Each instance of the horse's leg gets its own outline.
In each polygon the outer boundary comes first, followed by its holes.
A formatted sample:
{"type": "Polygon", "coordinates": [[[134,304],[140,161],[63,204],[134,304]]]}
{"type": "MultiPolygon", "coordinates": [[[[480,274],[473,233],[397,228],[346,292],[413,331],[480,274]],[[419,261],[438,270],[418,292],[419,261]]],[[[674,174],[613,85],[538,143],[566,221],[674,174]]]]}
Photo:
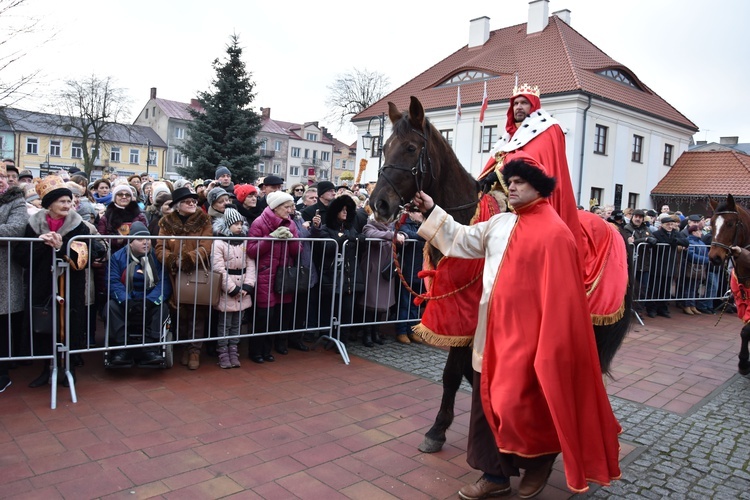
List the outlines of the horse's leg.
{"type": "Polygon", "coordinates": [[[739,359],[738,370],[741,375],[746,375],[750,374],[750,352],[748,346],[750,342],[750,322],[742,328],[740,338],[741,336],[741,347],[739,355],[739,359]]]}
{"type": "Polygon", "coordinates": [[[472,346],[465,347],[451,347],[443,371],[443,394],[440,408],[433,425],[425,435],[423,442],[418,446],[419,450],[426,453],[434,453],[440,451],[446,440],[446,432],[452,423],[454,418],[455,397],[461,383],[462,377],[466,376],[471,384],[472,378],[471,358],[472,354],[472,346]]]}

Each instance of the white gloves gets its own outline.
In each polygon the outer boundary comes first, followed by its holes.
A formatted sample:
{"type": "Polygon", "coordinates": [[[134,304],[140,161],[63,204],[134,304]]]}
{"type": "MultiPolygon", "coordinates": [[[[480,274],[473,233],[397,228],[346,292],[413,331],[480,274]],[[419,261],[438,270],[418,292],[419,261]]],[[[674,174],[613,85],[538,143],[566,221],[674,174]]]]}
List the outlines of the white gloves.
{"type": "Polygon", "coordinates": [[[278,238],[280,239],[284,239],[293,238],[293,234],[292,233],[287,227],[282,226],[270,233],[271,238],[272,237],[278,238]]]}

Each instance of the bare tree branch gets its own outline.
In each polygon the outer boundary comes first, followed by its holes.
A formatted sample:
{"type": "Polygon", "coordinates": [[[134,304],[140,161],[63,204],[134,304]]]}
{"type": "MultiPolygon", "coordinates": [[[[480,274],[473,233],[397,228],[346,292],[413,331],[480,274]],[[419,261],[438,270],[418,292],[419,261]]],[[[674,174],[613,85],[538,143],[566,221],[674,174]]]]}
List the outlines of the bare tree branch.
{"type": "Polygon", "coordinates": [[[34,93],[37,82],[42,70],[32,70],[19,75],[8,76],[8,69],[28,54],[32,50],[51,41],[56,36],[57,30],[48,30],[43,27],[40,19],[25,15],[24,10],[28,0],[0,0],[0,76],[0,106],[11,106],[34,93]],[[45,36],[41,41],[29,42],[29,39],[32,35],[43,32],[45,36]]]}
{"type": "Polygon", "coordinates": [[[128,127],[122,122],[128,118],[128,107],[130,103],[124,89],[117,87],[112,76],[101,78],[93,74],[83,80],[69,80],[64,83],[64,88],[56,94],[56,110],[51,126],[60,127],[66,131],[74,130],[81,139],[84,168],[88,175],[94,167],[97,157],[101,157],[103,144],[114,139],[107,136],[114,127],[128,127]],[[97,154],[91,155],[95,150],[97,154]]]}
{"type": "Polygon", "coordinates": [[[337,76],[333,83],[327,87],[330,92],[325,104],[331,109],[326,118],[337,123],[340,131],[352,117],[382,98],[387,93],[390,82],[386,75],[376,72],[354,68],[351,72],[337,76]]]}

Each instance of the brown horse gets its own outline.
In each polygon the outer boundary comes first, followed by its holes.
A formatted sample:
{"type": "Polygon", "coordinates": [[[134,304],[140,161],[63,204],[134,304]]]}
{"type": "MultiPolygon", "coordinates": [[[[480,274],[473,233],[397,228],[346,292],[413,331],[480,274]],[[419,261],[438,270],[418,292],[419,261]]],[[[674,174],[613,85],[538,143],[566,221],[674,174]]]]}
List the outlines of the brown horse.
{"type": "Polygon", "coordinates": [[[750,375],[750,352],[748,346],[750,342],[750,298],[748,294],[750,290],[750,237],[750,213],[745,209],[736,203],[732,195],[728,194],[726,202],[719,203],[709,198],[709,203],[714,212],[711,220],[712,242],[708,256],[712,263],[719,265],[728,259],[732,260],[734,267],[731,284],[739,317],[744,323],[741,333],[741,347],[739,355],[738,372],[743,375],[750,375]]]}
{"type": "MultiPolygon", "coordinates": [[[[403,208],[419,190],[423,190],[460,223],[468,224],[475,213],[480,185],[463,167],[454,153],[450,145],[425,116],[423,106],[417,98],[411,97],[409,111],[402,113],[393,103],[389,102],[389,117],[392,124],[392,134],[384,144],[384,164],[379,173],[378,182],[370,197],[370,205],[378,219],[389,222],[395,220],[403,208]]],[[[443,395],[440,408],[436,419],[419,448],[422,452],[438,452],[444,443],[446,431],[453,421],[455,398],[463,376],[471,384],[473,376],[471,361],[472,347],[451,347],[443,372],[443,395]]],[[[630,288],[628,287],[625,304],[626,312],[614,325],[594,325],[602,373],[608,373],[613,357],[628,330],[630,322],[630,288]]],[[[436,265],[442,256],[434,247],[428,246],[431,261],[436,265]]]]}

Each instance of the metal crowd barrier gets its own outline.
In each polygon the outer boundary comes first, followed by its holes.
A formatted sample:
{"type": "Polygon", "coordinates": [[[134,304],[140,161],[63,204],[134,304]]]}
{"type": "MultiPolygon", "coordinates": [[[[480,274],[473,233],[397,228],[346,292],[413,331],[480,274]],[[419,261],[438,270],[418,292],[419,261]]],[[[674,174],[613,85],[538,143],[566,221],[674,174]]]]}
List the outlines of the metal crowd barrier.
{"type": "MultiPolygon", "coordinates": [[[[25,308],[2,319],[8,333],[0,336],[3,349],[0,353],[0,362],[35,360],[51,363],[51,408],[57,405],[57,371],[63,368],[70,387],[72,401],[77,402],[75,383],[70,369],[71,357],[86,353],[102,353],[104,364],[117,349],[158,348],[165,358],[162,367],[171,367],[174,361],[173,350],[175,345],[213,341],[219,338],[216,325],[222,312],[209,306],[199,306],[189,297],[180,297],[181,292],[172,289],[174,300],[183,303],[178,307],[148,308],[144,279],[143,299],[131,302],[123,310],[126,332],[122,343],[115,345],[111,337],[112,319],[109,308],[114,298],[109,278],[117,279],[118,268],[113,259],[113,246],[124,248],[127,263],[135,262],[129,243],[138,239],[150,239],[153,248],[160,239],[180,242],[180,249],[189,241],[225,239],[218,237],[180,237],[91,235],[72,238],[65,250],[70,257],[70,246],[77,241],[86,243],[89,248],[89,257],[84,269],[76,270],[65,260],[53,258],[54,269],[39,269],[29,252],[28,270],[23,278],[23,285],[6,280],[7,293],[24,293],[25,308]],[[63,305],[63,317],[53,317],[55,332],[62,319],[64,331],[55,336],[47,335],[50,346],[40,349],[41,336],[33,334],[34,316],[31,309],[30,283],[33,273],[49,273],[53,294],[63,305]],[[83,296],[72,297],[72,273],[84,273],[85,289],[83,296]],[[147,338],[146,320],[158,317],[158,339],[147,338]],[[64,278],[64,289],[57,291],[59,277],[64,278]]],[[[257,281],[261,276],[272,284],[275,277],[269,267],[256,267],[256,286],[252,293],[253,306],[247,310],[239,334],[231,336],[240,339],[306,333],[316,336],[315,341],[328,347],[335,346],[346,365],[350,361],[345,345],[351,333],[364,327],[391,324],[409,326],[418,322],[421,312],[395,273],[385,287],[371,287],[376,281],[384,281],[383,272],[391,263],[391,241],[367,239],[356,244],[347,241],[341,248],[333,239],[303,238],[284,240],[272,238],[245,238],[261,243],[253,260],[260,263],[262,253],[275,251],[290,244],[300,244],[308,248],[286,261],[294,266],[302,264],[316,268],[317,275],[310,278],[308,291],[295,293],[291,300],[278,305],[280,322],[270,325],[269,316],[263,316],[265,322],[258,320],[256,311],[271,305],[269,295],[261,293],[257,281]],[[354,294],[345,288],[352,284],[341,278],[344,269],[356,277],[354,294]]],[[[399,254],[402,269],[421,268],[422,252],[415,248],[399,254]],[[403,261],[405,252],[410,257],[403,261]]],[[[34,242],[44,244],[40,239],[7,238],[2,241],[8,250],[16,243],[34,242]]],[[[161,265],[161,272],[152,277],[160,282],[170,281],[169,271],[161,265]]],[[[6,276],[11,276],[11,267],[19,264],[9,258],[5,264],[6,276]]],[[[415,279],[410,285],[421,293],[421,280],[415,279]]],[[[403,250],[417,244],[417,240],[405,240],[403,250]]],[[[219,279],[215,273],[208,273],[209,281],[219,279]]]]}
{"type": "MultiPolygon", "coordinates": [[[[716,265],[710,262],[701,262],[706,260],[710,246],[673,247],[663,243],[652,245],[640,242],[635,248],[633,254],[633,265],[635,284],[633,291],[634,295],[634,302],[650,309],[655,303],[673,301],[680,303],[699,303],[708,304],[724,298],[729,285],[729,275],[726,264],[716,265]]],[[[712,304],[709,309],[715,309],[712,304]]]]}

